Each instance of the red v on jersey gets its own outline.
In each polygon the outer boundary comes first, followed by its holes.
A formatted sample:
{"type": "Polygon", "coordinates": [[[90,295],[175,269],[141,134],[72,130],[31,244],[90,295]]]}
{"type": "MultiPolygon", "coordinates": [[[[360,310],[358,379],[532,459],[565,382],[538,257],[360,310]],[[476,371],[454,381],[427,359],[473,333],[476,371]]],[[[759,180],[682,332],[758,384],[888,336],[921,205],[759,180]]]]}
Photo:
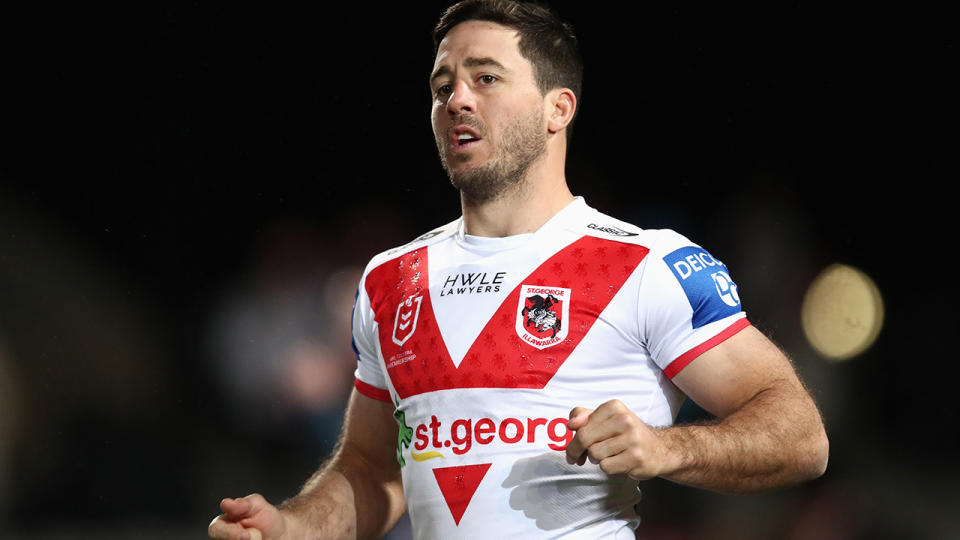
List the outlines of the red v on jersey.
{"type": "Polygon", "coordinates": [[[379,340],[389,376],[399,396],[403,398],[430,391],[459,388],[543,388],[552,378],[649,251],[643,246],[585,236],[560,250],[520,282],[506,298],[475,340],[459,366],[454,365],[435,319],[428,280],[428,249],[424,247],[382,264],[367,275],[366,287],[379,329],[379,340]],[[570,319],[558,321],[565,326],[566,337],[553,345],[539,348],[521,339],[517,326],[524,305],[520,300],[523,285],[570,290],[565,311],[570,319]],[[395,337],[396,317],[407,312],[400,308],[400,304],[419,307],[416,327],[409,330],[402,340],[395,337]]]}
{"type": "Polygon", "coordinates": [[[491,463],[437,468],[432,470],[438,485],[456,524],[458,525],[470,502],[491,464],[491,463]]]}

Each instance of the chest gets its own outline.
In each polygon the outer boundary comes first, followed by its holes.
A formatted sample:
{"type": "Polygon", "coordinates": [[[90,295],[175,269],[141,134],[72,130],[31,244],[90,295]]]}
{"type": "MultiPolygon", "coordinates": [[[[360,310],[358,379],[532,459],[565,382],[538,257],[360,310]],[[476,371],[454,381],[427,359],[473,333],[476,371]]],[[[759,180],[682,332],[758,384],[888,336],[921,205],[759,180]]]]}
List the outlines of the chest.
{"type": "Polygon", "coordinates": [[[436,390],[455,388],[543,388],[601,319],[613,299],[621,292],[648,252],[645,247],[584,236],[548,253],[538,249],[516,249],[501,253],[466,253],[455,245],[423,247],[384,264],[370,273],[365,284],[378,327],[378,338],[387,373],[401,398],[436,390]]]}

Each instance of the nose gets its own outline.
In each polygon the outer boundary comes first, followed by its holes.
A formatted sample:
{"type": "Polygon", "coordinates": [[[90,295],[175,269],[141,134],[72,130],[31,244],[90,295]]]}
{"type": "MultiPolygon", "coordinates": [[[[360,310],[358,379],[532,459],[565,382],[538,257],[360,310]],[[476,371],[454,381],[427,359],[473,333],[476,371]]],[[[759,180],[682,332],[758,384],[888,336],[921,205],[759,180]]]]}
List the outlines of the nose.
{"type": "Polygon", "coordinates": [[[447,107],[448,112],[452,115],[460,114],[465,112],[476,113],[476,104],[475,95],[467,83],[462,80],[458,80],[453,83],[453,92],[448,96],[447,107]]]}

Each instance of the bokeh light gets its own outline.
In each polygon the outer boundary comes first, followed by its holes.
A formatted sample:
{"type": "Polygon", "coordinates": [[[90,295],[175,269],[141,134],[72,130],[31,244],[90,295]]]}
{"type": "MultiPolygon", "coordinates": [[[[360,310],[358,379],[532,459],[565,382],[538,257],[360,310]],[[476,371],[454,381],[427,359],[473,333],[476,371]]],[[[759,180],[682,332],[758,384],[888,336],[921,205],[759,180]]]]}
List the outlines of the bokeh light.
{"type": "Polygon", "coordinates": [[[838,263],[830,265],[817,276],[808,288],[802,307],[802,323],[804,332],[811,346],[824,358],[833,361],[844,361],[859,355],[872,345],[878,336],[883,324],[884,313],[882,297],[879,290],[871,278],[863,272],[850,266],[838,263]]]}

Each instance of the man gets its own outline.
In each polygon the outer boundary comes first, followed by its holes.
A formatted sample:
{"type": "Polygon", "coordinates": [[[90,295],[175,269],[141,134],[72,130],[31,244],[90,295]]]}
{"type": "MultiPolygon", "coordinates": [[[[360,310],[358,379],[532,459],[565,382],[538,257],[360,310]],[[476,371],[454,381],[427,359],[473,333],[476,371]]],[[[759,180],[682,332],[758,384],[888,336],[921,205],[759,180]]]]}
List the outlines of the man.
{"type": "Polygon", "coordinates": [[[828,443],[819,413],[783,354],[747,322],[727,268],[703,249],[672,231],[643,230],[599,213],[569,191],[564,174],[566,148],[579,94],[579,56],[571,29],[543,8],[500,0],[467,0],[450,8],[438,22],[436,59],[429,83],[433,94],[432,123],[441,161],[461,195],[463,218],[372,259],[362,278],[354,310],[354,341],[358,356],[357,378],[338,451],[297,495],[276,508],[257,495],[221,501],[222,513],[208,527],[213,538],[372,538],[381,536],[409,509],[415,538],[525,537],[633,538],[637,523],[638,481],[658,476],[690,486],[726,492],[755,492],[820,476],[826,467],[828,443]],[[669,428],[685,395],[718,417],[714,422],[669,428]]]}

